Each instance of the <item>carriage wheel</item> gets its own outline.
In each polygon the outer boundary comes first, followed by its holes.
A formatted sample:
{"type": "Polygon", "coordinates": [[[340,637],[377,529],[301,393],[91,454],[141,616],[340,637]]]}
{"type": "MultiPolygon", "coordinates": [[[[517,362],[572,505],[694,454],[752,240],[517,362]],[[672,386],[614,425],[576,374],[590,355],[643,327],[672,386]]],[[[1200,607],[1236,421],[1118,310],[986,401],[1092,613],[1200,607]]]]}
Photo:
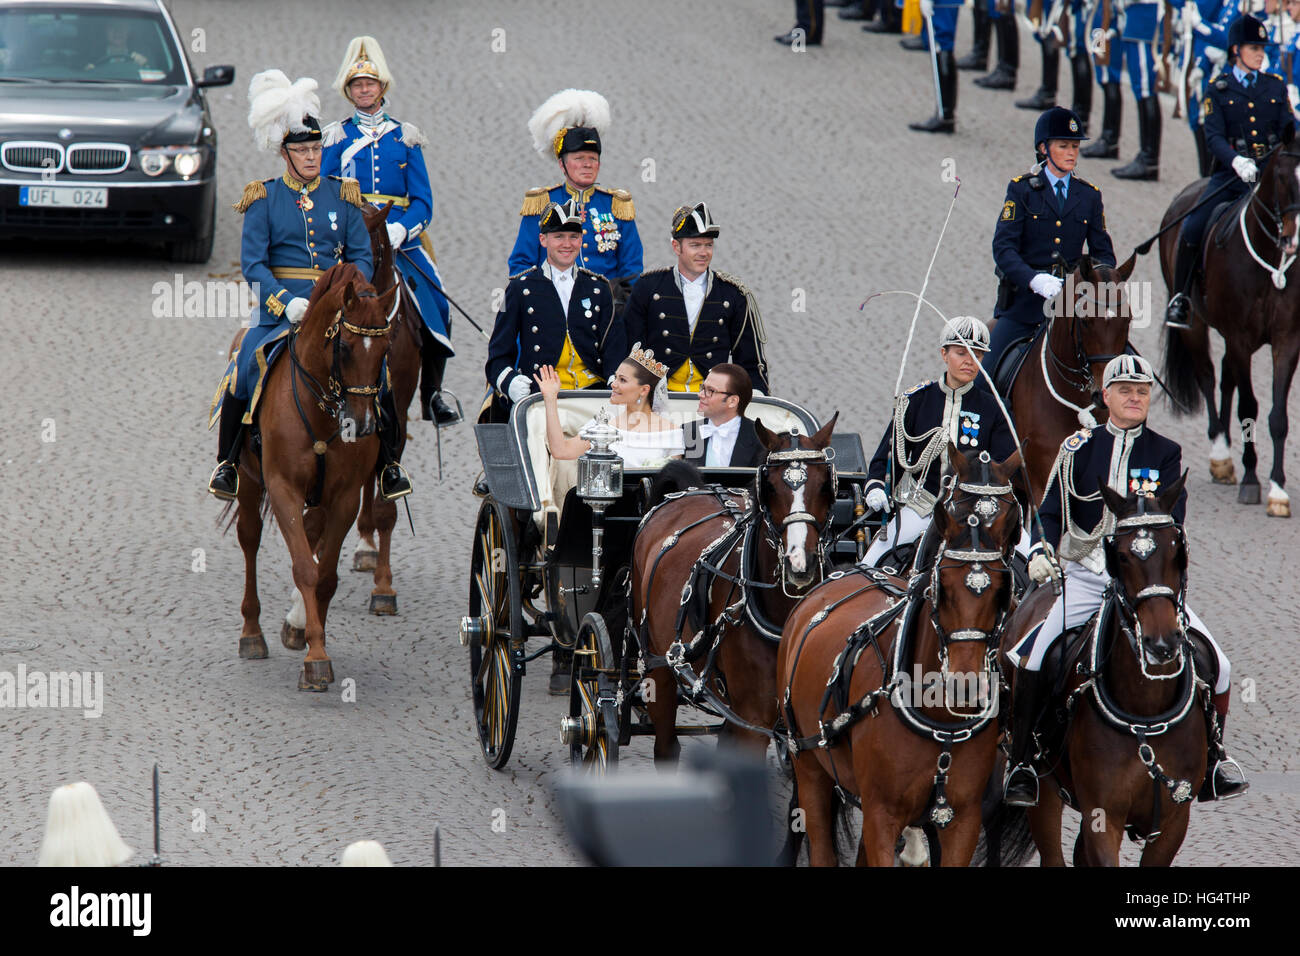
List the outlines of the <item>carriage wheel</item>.
{"type": "Polygon", "coordinates": [[[617,764],[619,745],[619,725],[616,701],[616,694],[619,684],[616,672],[619,663],[615,658],[604,619],[598,613],[589,613],[583,619],[576,638],[570,694],[569,715],[561,720],[561,738],[569,745],[571,761],[575,767],[582,767],[596,774],[603,774],[617,764]]]}
{"type": "Polygon", "coordinates": [[[507,511],[489,496],[482,504],[476,527],[470,574],[469,613],[460,623],[460,640],[470,648],[470,671],[475,721],[483,754],[489,766],[498,770],[509,760],[517,729],[524,640],[518,562],[510,517],[507,511]]]}

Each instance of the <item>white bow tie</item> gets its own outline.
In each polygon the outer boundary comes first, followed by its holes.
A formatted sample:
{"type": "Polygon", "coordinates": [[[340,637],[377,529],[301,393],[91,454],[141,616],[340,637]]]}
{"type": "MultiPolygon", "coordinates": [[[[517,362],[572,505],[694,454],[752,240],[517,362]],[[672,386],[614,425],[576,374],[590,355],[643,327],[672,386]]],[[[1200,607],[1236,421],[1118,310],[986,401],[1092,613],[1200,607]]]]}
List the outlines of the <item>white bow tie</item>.
{"type": "Polygon", "coordinates": [[[729,433],[734,430],[738,430],[739,424],[739,417],[719,426],[715,425],[709,422],[703,423],[700,427],[700,434],[706,440],[720,434],[724,435],[729,433]]]}

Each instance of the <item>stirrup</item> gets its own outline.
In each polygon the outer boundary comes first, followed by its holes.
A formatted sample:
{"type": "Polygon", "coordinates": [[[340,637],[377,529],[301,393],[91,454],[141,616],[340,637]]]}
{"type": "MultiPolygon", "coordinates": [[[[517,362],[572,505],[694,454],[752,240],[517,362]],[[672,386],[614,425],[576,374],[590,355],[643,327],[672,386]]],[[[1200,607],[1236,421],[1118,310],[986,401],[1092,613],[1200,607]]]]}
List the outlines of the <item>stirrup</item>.
{"type": "Polygon", "coordinates": [[[1038,776],[1032,765],[1021,763],[1010,770],[1004,785],[1003,801],[1012,806],[1033,807],[1038,805],[1040,794],[1038,776]],[[1011,783],[1018,772],[1022,772],[1033,779],[1033,793],[1032,802],[1028,802],[1022,797],[1011,799],[1011,783]]]}
{"type": "Polygon", "coordinates": [[[446,389],[439,389],[432,394],[427,405],[431,420],[437,428],[451,427],[464,421],[463,407],[459,398],[452,392],[446,389]],[[443,399],[443,406],[453,413],[453,417],[443,422],[439,422],[435,410],[436,404],[441,399],[443,399]],[[448,396],[454,404],[454,409],[444,401],[448,396]]]}
{"type": "Polygon", "coordinates": [[[1185,303],[1189,319],[1191,314],[1191,304],[1186,294],[1182,292],[1177,292],[1167,305],[1164,322],[1168,328],[1189,330],[1191,326],[1190,322],[1179,321],[1173,318],[1176,304],[1185,303]]]}
{"type": "Polygon", "coordinates": [[[413,489],[407,472],[400,462],[394,461],[383,466],[379,475],[380,495],[386,500],[395,501],[411,493],[413,489]],[[391,491],[385,487],[384,477],[390,467],[397,467],[406,487],[391,491]]]}
{"type": "Polygon", "coordinates": [[[239,479],[238,466],[228,461],[221,461],[214,468],[209,480],[208,487],[209,492],[221,500],[232,501],[237,500],[239,485],[239,479]],[[215,487],[214,483],[219,472],[225,465],[234,468],[234,491],[229,491],[215,487]]]}
{"type": "Polygon", "coordinates": [[[1239,763],[1233,758],[1224,754],[1207,773],[1211,799],[1215,801],[1231,799],[1242,795],[1246,793],[1250,785],[1239,763]],[[1229,765],[1235,768],[1242,784],[1239,788],[1232,792],[1223,794],[1218,793],[1217,779],[1219,770],[1229,765]]]}

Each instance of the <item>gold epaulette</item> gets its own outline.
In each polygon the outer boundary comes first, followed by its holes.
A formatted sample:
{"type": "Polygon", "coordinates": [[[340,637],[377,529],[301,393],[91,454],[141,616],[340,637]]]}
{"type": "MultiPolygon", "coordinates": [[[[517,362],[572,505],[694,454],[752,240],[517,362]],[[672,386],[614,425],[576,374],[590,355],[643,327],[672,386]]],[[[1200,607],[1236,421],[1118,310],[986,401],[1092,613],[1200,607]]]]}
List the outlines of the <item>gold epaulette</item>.
{"type": "Polygon", "coordinates": [[[903,392],[903,396],[909,396],[916,393],[932,384],[934,384],[936,380],[932,379],[927,379],[915,385],[903,392]]]}
{"type": "Polygon", "coordinates": [[[272,180],[262,181],[258,180],[250,182],[245,186],[240,200],[233,205],[233,209],[242,214],[257,200],[263,199],[267,197],[266,184],[272,180]]]}
{"type": "Polygon", "coordinates": [[[577,272],[605,281],[608,281],[606,276],[602,274],[581,266],[577,266],[577,272]]]}
{"type": "Polygon", "coordinates": [[[1284,83],[1285,83],[1285,79],[1280,74],[1270,71],[1266,71],[1267,75],[1271,76],[1284,83]]]}
{"type": "Polygon", "coordinates": [[[1017,183],[1025,178],[1025,174],[1021,174],[1012,179],[1011,183],[1017,183]]]}
{"type": "Polygon", "coordinates": [[[340,199],[359,208],[364,208],[366,204],[359,186],[358,180],[350,178],[343,178],[331,176],[330,178],[340,182],[340,199]]]}
{"type": "Polygon", "coordinates": [[[635,220],[635,207],[630,192],[623,189],[608,189],[598,186],[597,190],[608,193],[612,197],[611,211],[615,219],[626,220],[635,220]]]}
{"type": "Polygon", "coordinates": [[[520,216],[541,216],[550,200],[549,192],[562,184],[557,183],[549,187],[535,187],[527,190],[520,212],[520,216]]]}

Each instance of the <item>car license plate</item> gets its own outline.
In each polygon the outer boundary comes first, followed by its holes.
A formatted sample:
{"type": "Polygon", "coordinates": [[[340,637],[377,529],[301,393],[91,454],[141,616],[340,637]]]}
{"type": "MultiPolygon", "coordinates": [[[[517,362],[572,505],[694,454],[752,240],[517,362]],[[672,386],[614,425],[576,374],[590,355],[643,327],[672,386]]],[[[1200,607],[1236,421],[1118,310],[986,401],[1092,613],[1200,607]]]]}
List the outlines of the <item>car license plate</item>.
{"type": "Polygon", "coordinates": [[[22,186],[19,199],[21,206],[35,207],[107,208],[107,188],[99,187],[22,186]]]}

